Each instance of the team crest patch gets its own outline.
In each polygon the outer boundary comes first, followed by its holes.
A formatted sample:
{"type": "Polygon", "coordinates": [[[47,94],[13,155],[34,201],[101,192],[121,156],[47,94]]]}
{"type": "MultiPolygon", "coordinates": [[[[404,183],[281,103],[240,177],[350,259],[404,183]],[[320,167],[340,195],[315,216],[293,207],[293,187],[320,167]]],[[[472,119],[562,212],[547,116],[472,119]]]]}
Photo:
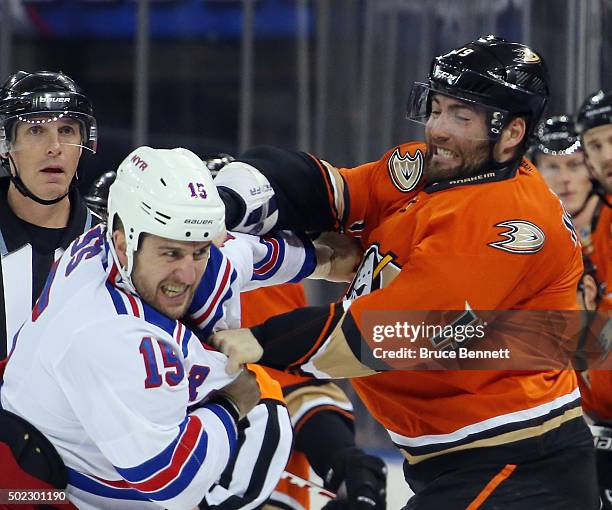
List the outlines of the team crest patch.
{"type": "Polygon", "coordinates": [[[370,293],[381,288],[388,286],[391,282],[399,273],[401,268],[393,262],[396,257],[391,254],[382,254],[377,245],[371,245],[364,253],[362,261],[350,286],[346,294],[347,299],[351,300],[370,293]]]}
{"type": "Polygon", "coordinates": [[[413,190],[418,184],[423,173],[423,163],[424,159],[421,151],[417,150],[413,158],[408,152],[405,156],[401,156],[399,149],[397,147],[388,162],[388,170],[393,183],[401,192],[408,192],[413,190]]]}
{"type": "Polygon", "coordinates": [[[494,226],[507,229],[507,230],[498,234],[505,239],[487,244],[490,246],[511,253],[522,254],[531,254],[540,251],[544,245],[546,236],[542,230],[535,224],[524,220],[509,220],[497,224],[494,226]]]}

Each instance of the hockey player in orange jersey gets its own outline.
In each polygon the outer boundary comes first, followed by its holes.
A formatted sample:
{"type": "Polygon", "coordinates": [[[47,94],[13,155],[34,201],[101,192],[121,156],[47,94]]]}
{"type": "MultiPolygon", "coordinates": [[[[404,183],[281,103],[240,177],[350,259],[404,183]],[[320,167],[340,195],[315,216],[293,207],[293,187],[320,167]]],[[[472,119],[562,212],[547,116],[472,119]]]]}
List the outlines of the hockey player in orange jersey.
{"type": "Polygon", "coordinates": [[[578,381],[582,398],[582,406],[589,421],[596,449],[598,479],[603,509],[612,510],[612,362],[609,358],[610,343],[612,339],[606,331],[612,324],[612,299],[605,295],[605,284],[598,280],[596,268],[588,257],[584,257],[584,274],[579,284],[577,297],[581,308],[585,310],[588,326],[585,330],[574,364],[578,371],[578,381]]]}
{"type": "Polygon", "coordinates": [[[600,185],[598,189],[601,203],[594,215],[592,229],[589,246],[591,250],[588,254],[596,265],[599,277],[607,286],[606,292],[609,296],[612,292],[612,91],[606,91],[601,90],[587,96],[576,117],[576,130],[580,135],[586,158],[586,162],[595,178],[600,185]]]}
{"type": "Polygon", "coordinates": [[[569,115],[551,116],[541,122],[536,131],[533,144],[528,153],[528,157],[536,166],[553,192],[557,194],[572,218],[573,223],[583,246],[583,253],[588,256],[594,251],[591,240],[591,232],[597,228],[597,222],[601,209],[605,204],[601,196],[598,182],[593,178],[585,160],[584,152],[578,135],[575,130],[574,119],[569,115]]]}
{"type": "Polygon", "coordinates": [[[612,464],[612,437],[612,370],[597,370],[597,364],[604,363],[608,369],[611,361],[606,359],[608,346],[602,335],[612,312],[612,300],[606,294],[606,283],[601,280],[589,255],[596,255],[594,247],[602,242],[603,223],[606,219],[606,199],[600,184],[593,178],[584,160],[584,153],[572,118],[564,115],[547,118],[537,127],[534,144],[529,152],[529,156],[554,192],[559,196],[570,214],[580,238],[583,252],[584,272],[578,288],[578,303],[586,312],[586,324],[574,360],[574,365],[578,371],[578,380],[584,412],[594,425],[590,428],[595,438],[601,499],[606,509],[612,509],[612,480],[610,476],[612,464]],[[593,232],[596,239],[592,240],[593,232]]]}
{"type": "Polygon", "coordinates": [[[600,508],[592,440],[583,419],[575,372],[549,369],[458,371],[405,371],[377,373],[366,348],[372,332],[363,327],[369,314],[387,310],[577,310],[575,290],[582,273],[580,247],[572,223],[533,165],[523,157],[526,144],[542,114],[549,95],[548,75],[542,57],[526,46],[490,36],[482,38],[434,59],[427,83],[415,83],[408,105],[409,118],[424,122],[426,143],[407,143],[390,149],[380,160],[351,169],[337,168],[308,154],[261,148],[248,151],[219,174],[217,184],[231,190],[238,205],[225,202],[239,228],[248,231],[270,228],[335,229],[360,238],[365,255],[345,302],[329,306],[304,308],[271,319],[254,328],[216,334],[210,341],[232,356],[234,364],[259,359],[265,365],[302,371],[318,378],[372,375],[352,381],[359,395],[405,456],[404,473],[415,494],[405,508],[410,510],[469,509],[528,509],[594,510],[600,508]],[[255,200],[248,193],[249,189],[262,190],[255,200]]]}

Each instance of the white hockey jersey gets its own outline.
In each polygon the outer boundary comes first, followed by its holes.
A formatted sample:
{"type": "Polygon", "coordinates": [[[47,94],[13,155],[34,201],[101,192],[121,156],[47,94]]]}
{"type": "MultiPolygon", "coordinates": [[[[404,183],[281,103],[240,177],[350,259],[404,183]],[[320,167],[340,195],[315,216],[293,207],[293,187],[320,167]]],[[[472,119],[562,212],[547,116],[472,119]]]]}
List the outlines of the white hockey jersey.
{"type": "MultiPolygon", "coordinates": [[[[253,488],[247,481],[232,481],[227,470],[236,465],[247,471],[245,455],[234,456],[237,445],[237,431],[233,418],[220,406],[204,402],[208,394],[232,381],[225,371],[226,357],[202,344],[193,332],[182,323],[163,316],[123,286],[105,239],[105,225],[99,225],[75,240],[53,267],[31,317],[15,337],[1,390],[1,407],[28,420],[52,442],[69,470],[68,497],[79,508],[145,509],[149,508],[194,509],[212,487],[212,503],[253,488]],[[225,469],[226,488],[216,484],[225,469]]],[[[310,274],[316,265],[313,245],[288,234],[266,239],[236,234],[220,249],[212,246],[209,262],[190,309],[191,321],[206,334],[220,328],[240,326],[240,290],[300,279],[310,274]]],[[[263,444],[271,451],[259,498],[240,508],[256,508],[273,489],[287,461],[291,444],[291,427],[287,411],[279,404],[271,413],[269,407],[256,406],[248,416],[249,429],[242,435],[240,450],[247,450],[254,463],[263,444]],[[272,418],[279,432],[272,443],[262,436],[272,418]]]]}

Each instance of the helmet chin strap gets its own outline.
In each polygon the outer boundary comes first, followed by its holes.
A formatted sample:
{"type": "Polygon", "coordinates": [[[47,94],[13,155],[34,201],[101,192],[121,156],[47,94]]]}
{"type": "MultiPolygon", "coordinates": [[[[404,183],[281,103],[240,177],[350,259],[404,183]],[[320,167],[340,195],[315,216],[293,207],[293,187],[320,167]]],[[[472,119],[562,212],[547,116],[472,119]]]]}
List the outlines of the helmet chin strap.
{"type": "Polygon", "coordinates": [[[589,199],[597,194],[594,190],[591,190],[583,201],[580,207],[575,211],[571,213],[572,218],[577,216],[583,212],[587,206],[589,199]]]}
{"type": "Polygon", "coordinates": [[[54,199],[46,200],[35,195],[28,189],[19,176],[17,167],[13,159],[9,153],[7,161],[5,159],[3,163],[9,174],[9,176],[16,188],[22,195],[42,205],[53,205],[63,200],[69,193],[70,189],[64,194],[54,199]],[[12,173],[8,160],[10,160],[15,168],[15,174],[12,173]]]}
{"type": "MultiPolygon", "coordinates": [[[[124,267],[121,263],[117,251],[113,237],[113,227],[108,221],[107,225],[106,240],[109,245],[109,249],[112,258],[118,270],[122,280],[121,285],[125,288],[134,293],[138,293],[132,281],[133,257],[134,253],[131,249],[131,244],[126,247],[126,255],[128,259],[127,267],[124,267]]],[[[127,244],[127,238],[126,240],[126,246],[127,244]]]]}

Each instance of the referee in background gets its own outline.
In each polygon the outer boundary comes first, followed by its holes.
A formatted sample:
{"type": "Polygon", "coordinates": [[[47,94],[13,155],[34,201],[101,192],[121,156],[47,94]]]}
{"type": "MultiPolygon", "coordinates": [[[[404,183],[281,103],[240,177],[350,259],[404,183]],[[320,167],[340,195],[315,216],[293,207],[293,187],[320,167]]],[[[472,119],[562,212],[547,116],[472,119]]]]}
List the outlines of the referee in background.
{"type": "Polygon", "coordinates": [[[97,129],[91,103],[74,81],[62,73],[43,71],[31,73],[19,71],[8,79],[0,91],[0,162],[8,176],[0,178],[0,361],[10,355],[15,334],[30,313],[37,298],[41,292],[52,264],[75,238],[100,220],[88,210],[75,185],[75,175],[83,149],[96,153],[97,129]]]}

